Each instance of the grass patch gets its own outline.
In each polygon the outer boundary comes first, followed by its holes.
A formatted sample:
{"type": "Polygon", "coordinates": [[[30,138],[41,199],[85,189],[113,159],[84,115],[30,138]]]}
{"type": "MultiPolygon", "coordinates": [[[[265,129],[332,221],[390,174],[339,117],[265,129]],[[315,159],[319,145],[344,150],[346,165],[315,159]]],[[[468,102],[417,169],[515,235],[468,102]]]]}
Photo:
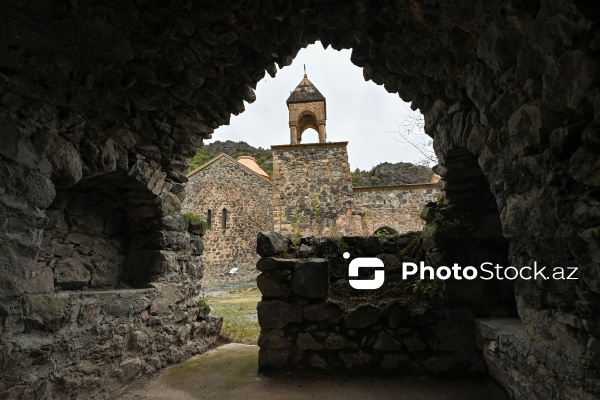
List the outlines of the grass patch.
{"type": "Polygon", "coordinates": [[[223,326],[221,332],[221,337],[224,341],[248,344],[257,344],[260,329],[256,315],[256,308],[257,304],[261,299],[261,295],[257,287],[234,289],[226,296],[213,296],[207,295],[206,300],[211,308],[211,314],[223,317],[223,326]]]}

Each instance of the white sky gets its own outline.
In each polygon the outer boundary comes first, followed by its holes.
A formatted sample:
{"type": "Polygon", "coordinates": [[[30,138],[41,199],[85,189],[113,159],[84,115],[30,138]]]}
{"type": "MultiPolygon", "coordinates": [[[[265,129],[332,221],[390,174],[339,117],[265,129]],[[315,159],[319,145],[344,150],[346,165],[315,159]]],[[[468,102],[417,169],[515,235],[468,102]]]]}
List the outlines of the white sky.
{"type": "MultiPolygon", "coordinates": [[[[208,143],[218,140],[244,141],[255,147],[268,148],[272,145],[289,143],[288,113],[286,101],[291,92],[303,78],[303,65],[306,65],[308,77],[327,100],[327,114],[326,129],[328,142],[349,141],[348,150],[351,170],[358,168],[367,170],[381,162],[414,162],[422,158],[417,151],[394,139],[399,123],[405,119],[410,105],[403,102],[397,94],[391,94],[371,81],[365,82],[361,69],[350,62],[350,50],[336,51],[330,48],[325,51],[319,41],[318,42],[300,51],[291,65],[278,71],[274,79],[267,74],[257,85],[256,100],[253,104],[245,104],[246,110],[240,115],[231,117],[230,125],[217,128],[208,143]]],[[[319,142],[316,130],[305,131],[302,137],[302,143],[319,142]]]]}

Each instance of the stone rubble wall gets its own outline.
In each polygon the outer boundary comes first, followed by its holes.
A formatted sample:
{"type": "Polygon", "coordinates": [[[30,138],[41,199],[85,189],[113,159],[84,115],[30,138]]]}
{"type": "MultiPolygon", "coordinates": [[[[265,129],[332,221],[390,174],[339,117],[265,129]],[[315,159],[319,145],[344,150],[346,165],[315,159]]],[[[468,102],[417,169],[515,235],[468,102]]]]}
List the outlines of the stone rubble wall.
{"type": "Polygon", "coordinates": [[[360,187],[353,187],[353,210],[345,215],[339,225],[345,228],[341,230],[346,235],[359,235],[366,236],[373,235],[377,229],[387,226],[401,234],[411,231],[419,231],[424,227],[424,222],[420,216],[422,209],[427,203],[435,201],[442,195],[436,184],[415,184],[411,185],[360,187]]]}
{"type": "Polygon", "coordinates": [[[493,289],[458,306],[413,304],[414,298],[406,297],[406,287],[398,294],[375,301],[365,298],[365,293],[348,287],[347,264],[356,257],[377,257],[385,261],[386,284],[402,284],[399,261],[419,260],[419,247],[411,247],[420,237],[415,233],[400,236],[324,238],[303,238],[300,246],[296,247],[289,238],[273,232],[259,234],[258,249],[262,257],[256,265],[261,273],[256,280],[263,297],[257,307],[259,324],[261,325],[259,363],[261,370],[285,370],[308,369],[326,372],[425,374],[436,376],[460,376],[483,373],[485,369],[481,353],[476,348],[474,318],[506,306],[505,314],[509,314],[511,305],[506,303],[484,304],[482,297],[493,298],[493,289]],[[347,250],[351,257],[346,261],[341,254],[347,250]]]}
{"type": "Polygon", "coordinates": [[[531,399],[535,400],[560,399],[594,400],[600,397],[600,374],[596,371],[589,369],[590,365],[573,358],[564,356],[554,348],[533,340],[529,336],[522,321],[513,319],[479,319],[477,323],[477,337],[478,345],[482,350],[489,373],[506,389],[512,399],[531,399]],[[540,379],[531,382],[530,376],[536,376],[540,379]]]}
{"type": "Polygon", "coordinates": [[[212,221],[203,238],[205,247],[203,255],[205,282],[225,279],[226,273],[233,267],[239,268],[236,276],[236,280],[252,280],[256,278],[255,265],[258,258],[256,251],[256,236],[258,232],[273,229],[272,191],[273,187],[269,181],[258,176],[236,162],[225,157],[221,157],[210,165],[190,176],[186,189],[186,198],[183,203],[182,212],[196,214],[206,220],[208,210],[212,210],[212,221]],[[222,228],[222,215],[224,207],[228,211],[227,230],[222,228]]]}
{"type": "Polygon", "coordinates": [[[205,351],[218,339],[223,318],[209,315],[210,309],[200,301],[199,288],[193,289],[186,285],[153,283],[149,289],[69,291],[58,293],[25,295],[22,299],[3,303],[2,326],[3,341],[0,352],[1,366],[4,372],[0,377],[0,397],[7,399],[25,399],[106,398],[114,390],[130,382],[137,377],[155,372],[169,364],[182,361],[191,356],[205,351]]]}

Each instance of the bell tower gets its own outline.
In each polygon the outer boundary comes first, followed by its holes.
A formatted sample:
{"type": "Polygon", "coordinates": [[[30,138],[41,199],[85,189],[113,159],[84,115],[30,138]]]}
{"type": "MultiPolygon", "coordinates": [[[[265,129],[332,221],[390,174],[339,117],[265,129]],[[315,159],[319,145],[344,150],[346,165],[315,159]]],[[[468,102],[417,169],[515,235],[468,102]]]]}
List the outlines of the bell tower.
{"type": "Polygon", "coordinates": [[[290,95],[286,102],[289,112],[290,142],[292,145],[300,143],[304,131],[309,128],[315,129],[318,133],[319,139],[319,143],[326,143],[326,99],[307,77],[305,66],[304,71],[304,77],[302,80],[290,95]]]}

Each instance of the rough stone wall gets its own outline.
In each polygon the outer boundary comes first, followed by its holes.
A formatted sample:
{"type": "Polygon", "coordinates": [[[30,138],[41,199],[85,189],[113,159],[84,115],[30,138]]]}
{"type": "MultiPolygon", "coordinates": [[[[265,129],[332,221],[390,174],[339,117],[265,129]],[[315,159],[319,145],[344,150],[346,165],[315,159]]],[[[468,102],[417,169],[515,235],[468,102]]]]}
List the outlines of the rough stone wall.
{"type": "MultiPolygon", "coordinates": [[[[384,372],[397,374],[428,374],[436,376],[460,376],[483,373],[485,369],[482,356],[476,347],[474,318],[503,310],[505,314],[515,313],[514,304],[497,297],[499,287],[489,284],[485,292],[477,290],[471,291],[469,301],[458,305],[448,298],[442,282],[433,297],[424,297],[418,292],[411,291],[411,281],[402,281],[400,262],[425,260],[418,234],[381,237],[344,237],[340,239],[320,238],[302,238],[299,248],[287,237],[272,232],[259,234],[258,250],[262,257],[256,265],[261,273],[256,280],[263,297],[257,308],[261,333],[259,339],[259,365],[261,369],[312,369],[324,372],[384,372]],[[385,282],[381,290],[365,293],[350,287],[348,281],[348,264],[356,257],[378,257],[385,263],[385,282]],[[348,260],[342,257],[343,251],[351,254],[348,260]]],[[[472,289],[482,283],[472,281],[472,289]]]]}
{"type": "Polygon", "coordinates": [[[0,378],[0,396],[5,399],[105,398],[115,389],[142,375],[154,372],[172,363],[182,361],[191,356],[203,352],[219,338],[222,319],[208,314],[210,309],[198,302],[200,289],[182,285],[153,283],[153,288],[133,290],[75,291],[47,294],[29,294],[18,300],[4,301],[2,309],[8,313],[2,316],[2,331],[3,341],[0,351],[2,374],[0,378]]]}
{"type": "Polygon", "coordinates": [[[424,225],[424,221],[420,216],[423,208],[427,203],[432,202],[439,198],[441,194],[436,184],[416,184],[411,185],[360,187],[353,187],[353,193],[354,209],[347,215],[343,224],[345,229],[341,231],[346,235],[373,235],[376,230],[382,227],[389,227],[400,233],[412,231],[420,231],[424,225]]]}
{"type": "Polygon", "coordinates": [[[524,323],[517,319],[482,319],[477,321],[477,338],[478,344],[483,351],[485,362],[489,372],[506,390],[513,399],[566,399],[593,400],[600,397],[600,375],[595,371],[590,371],[587,366],[560,353],[554,348],[533,340],[528,336],[524,323]],[[535,375],[538,379],[530,380],[535,375]]]}
{"type": "Polygon", "coordinates": [[[275,230],[286,234],[305,235],[319,235],[330,230],[337,231],[335,224],[338,217],[352,208],[352,190],[351,177],[346,148],[347,142],[336,143],[272,146],[273,154],[273,206],[275,221],[275,230]]]}
{"type": "Polygon", "coordinates": [[[208,210],[213,211],[211,224],[204,237],[205,249],[203,259],[205,264],[204,281],[223,279],[232,267],[239,267],[236,279],[254,279],[256,275],[254,267],[258,258],[256,251],[256,236],[260,231],[273,229],[272,184],[268,179],[259,176],[229,157],[223,156],[202,169],[190,175],[186,190],[186,197],[181,211],[199,215],[206,219],[208,210]],[[227,228],[223,229],[222,223],[223,209],[227,209],[227,228]]]}

